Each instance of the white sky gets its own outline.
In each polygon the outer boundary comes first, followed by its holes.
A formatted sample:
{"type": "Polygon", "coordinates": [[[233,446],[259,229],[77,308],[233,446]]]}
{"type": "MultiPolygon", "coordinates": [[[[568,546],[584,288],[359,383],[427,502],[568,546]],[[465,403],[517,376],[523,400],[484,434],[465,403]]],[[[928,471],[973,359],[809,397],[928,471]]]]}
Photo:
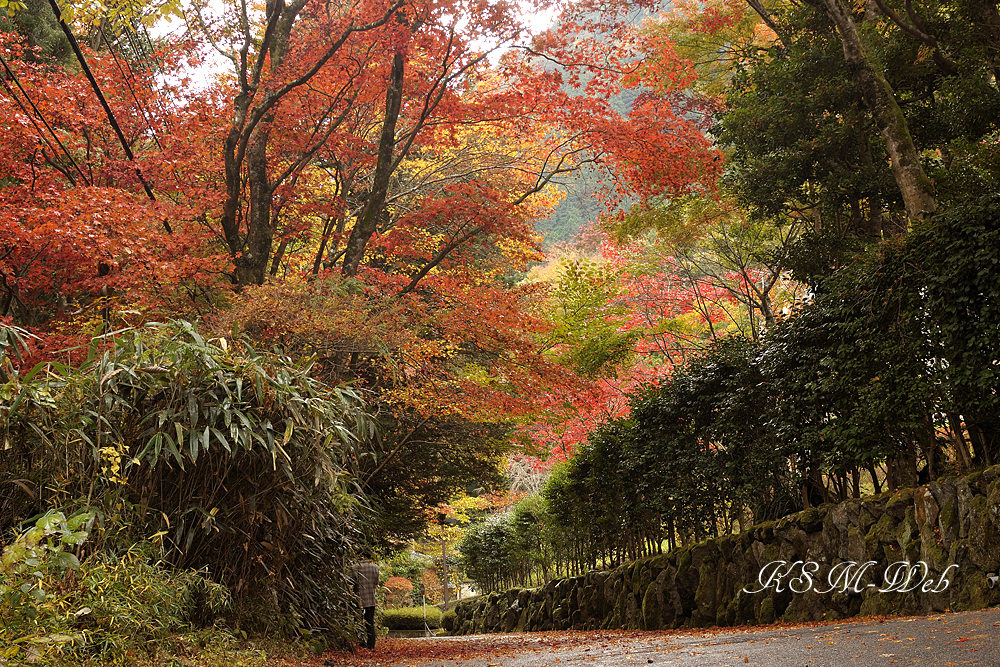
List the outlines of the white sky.
{"type": "MultiPolygon", "coordinates": [[[[203,89],[215,75],[227,71],[233,64],[209,46],[206,52],[206,64],[193,74],[192,79],[197,90],[203,89]]],[[[550,26],[555,16],[555,10],[549,10],[541,12],[531,12],[527,4],[521,2],[522,16],[532,33],[538,33],[550,26]]],[[[151,28],[150,33],[153,38],[165,37],[182,31],[184,27],[180,19],[173,18],[161,22],[151,28]]],[[[223,0],[209,0],[208,4],[209,10],[213,16],[218,17],[227,3],[223,0]]],[[[498,50],[489,57],[494,66],[506,49],[498,50]]],[[[481,48],[488,49],[494,45],[483,44],[481,48]]]]}

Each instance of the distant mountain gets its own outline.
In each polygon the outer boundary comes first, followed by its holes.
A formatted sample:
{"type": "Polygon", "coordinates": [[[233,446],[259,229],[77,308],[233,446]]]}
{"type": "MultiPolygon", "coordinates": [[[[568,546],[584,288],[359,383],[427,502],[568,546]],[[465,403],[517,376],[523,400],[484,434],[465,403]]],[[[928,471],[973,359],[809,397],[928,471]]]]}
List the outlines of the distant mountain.
{"type": "MultiPolygon", "coordinates": [[[[560,186],[567,193],[565,198],[549,218],[536,223],[536,230],[545,236],[544,247],[549,248],[556,243],[569,241],[584,226],[594,221],[601,211],[601,206],[595,196],[600,186],[598,174],[591,171],[571,175],[561,180],[560,186]]],[[[627,116],[633,104],[642,91],[638,89],[627,89],[609,100],[612,107],[623,116],[627,116]]],[[[641,9],[629,12],[627,19],[637,25],[647,18],[657,15],[658,11],[641,9]]],[[[582,93],[576,89],[564,84],[563,91],[571,95],[577,95],[582,93]]],[[[546,62],[543,66],[550,71],[564,69],[554,63],[546,62]]],[[[661,3],[664,9],[669,7],[669,3],[661,3]]],[[[557,29],[559,24],[557,20],[552,29],[557,29]]],[[[584,74],[581,78],[586,82],[587,78],[584,74]]],[[[614,45],[609,40],[609,49],[614,45]]],[[[598,18],[595,12],[592,18],[598,18]]]]}
{"type": "Polygon", "coordinates": [[[595,220],[601,211],[601,207],[595,195],[599,187],[598,176],[591,171],[569,176],[560,186],[566,192],[566,196],[550,217],[535,224],[537,231],[545,237],[544,246],[548,249],[555,244],[569,241],[584,226],[595,220]]]}

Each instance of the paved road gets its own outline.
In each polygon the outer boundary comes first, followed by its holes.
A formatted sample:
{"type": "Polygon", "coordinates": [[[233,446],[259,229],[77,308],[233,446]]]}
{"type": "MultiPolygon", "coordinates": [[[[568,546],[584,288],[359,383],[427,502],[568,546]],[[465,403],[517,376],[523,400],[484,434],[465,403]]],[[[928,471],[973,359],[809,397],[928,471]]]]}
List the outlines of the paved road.
{"type": "Polygon", "coordinates": [[[431,663],[451,667],[628,667],[662,666],[667,667],[738,667],[746,664],[803,667],[861,667],[890,665],[966,666],[1000,667],[1000,608],[976,612],[952,613],[932,616],[875,620],[870,619],[832,624],[781,627],[764,630],[659,632],[651,633],[550,633],[426,640],[432,642],[468,642],[470,650],[478,640],[500,646],[509,638],[509,648],[487,655],[470,651],[468,658],[431,663]]]}

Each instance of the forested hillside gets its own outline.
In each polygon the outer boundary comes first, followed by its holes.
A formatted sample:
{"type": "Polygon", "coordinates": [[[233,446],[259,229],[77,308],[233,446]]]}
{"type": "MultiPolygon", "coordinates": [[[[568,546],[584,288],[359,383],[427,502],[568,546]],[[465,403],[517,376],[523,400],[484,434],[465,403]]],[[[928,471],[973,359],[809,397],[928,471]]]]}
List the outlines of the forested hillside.
{"type": "MultiPolygon", "coordinates": [[[[572,242],[581,230],[595,223],[600,215],[608,211],[601,205],[598,196],[601,185],[599,171],[583,170],[559,179],[558,184],[565,196],[557,205],[550,216],[536,222],[536,229],[544,236],[544,248],[550,249],[557,245],[572,242]]],[[[627,117],[642,90],[635,88],[624,88],[608,98],[609,105],[623,117],[627,117]]],[[[619,9],[620,19],[633,26],[639,26],[657,13],[654,9],[641,6],[635,7],[624,3],[619,9]]],[[[591,36],[609,50],[615,49],[614,33],[605,35],[599,30],[591,36]]],[[[540,64],[545,71],[558,72],[564,75],[568,72],[560,63],[541,60],[540,64]]],[[[583,91],[567,82],[563,87],[563,91],[570,95],[580,95],[583,91]]],[[[583,13],[584,18],[600,24],[600,12],[583,13]]],[[[581,76],[581,81],[588,81],[592,76],[585,71],[581,76]]],[[[560,26],[557,18],[553,29],[558,30],[560,26]]],[[[668,5],[662,4],[661,9],[668,5]]]]}

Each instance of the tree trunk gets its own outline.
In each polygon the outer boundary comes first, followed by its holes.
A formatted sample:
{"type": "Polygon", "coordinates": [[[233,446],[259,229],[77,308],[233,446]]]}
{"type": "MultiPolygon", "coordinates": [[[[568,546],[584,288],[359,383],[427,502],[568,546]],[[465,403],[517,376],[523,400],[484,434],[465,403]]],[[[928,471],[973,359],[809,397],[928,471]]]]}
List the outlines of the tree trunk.
{"type": "Polygon", "coordinates": [[[394,57],[386,98],[385,118],[381,134],[377,160],[371,193],[364,210],[356,222],[349,238],[343,260],[342,273],[345,277],[352,277],[356,275],[365,252],[367,242],[375,232],[386,199],[388,187],[393,168],[393,157],[396,126],[400,112],[403,89],[404,59],[398,52],[394,57]]]}
{"type": "Polygon", "coordinates": [[[938,446],[935,429],[931,418],[929,414],[922,415],[922,426],[917,428],[917,438],[926,458],[927,464],[927,468],[928,482],[935,481],[940,473],[936,455],[937,446],[938,446]]]}
{"type": "Polygon", "coordinates": [[[829,501],[826,490],[818,464],[811,464],[808,470],[804,486],[805,492],[804,500],[808,500],[806,507],[815,506],[825,503],[829,501]]]}
{"type": "Polygon", "coordinates": [[[908,216],[912,220],[917,220],[936,210],[932,183],[923,170],[906,121],[895,99],[893,90],[864,47],[849,10],[838,0],[812,0],[834,23],[840,35],[847,65],[855,80],[860,86],[866,103],[885,143],[891,160],[892,172],[902,195],[908,216]]]}
{"type": "Polygon", "coordinates": [[[972,468],[972,463],[963,433],[963,429],[959,415],[955,411],[947,412],[947,417],[952,435],[953,444],[963,472],[968,473],[972,468]]]}
{"type": "Polygon", "coordinates": [[[243,253],[235,259],[237,280],[240,285],[263,284],[271,251],[273,236],[271,213],[273,189],[268,173],[267,149],[269,134],[269,121],[261,122],[259,131],[251,141],[247,153],[247,168],[249,195],[248,229],[243,253]]]}
{"type": "Polygon", "coordinates": [[[911,488],[917,485],[917,479],[915,449],[912,442],[908,441],[905,451],[893,457],[888,460],[889,474],[887,475],[890,485],[890,490],[895,490],[899,488],[911,488]]]}
{"type": "Polygon", "coordinates": [[[870,474],[872,481],[873,486],[874,494],[877,495],[881,493],[881,485],[879,481],[876,466],[872,463],[867,464],[867,469],[870,474]]]}
{"type": "Polygon", "coordinates": [[[966,414],[966,423],[973,446],[976,465],[992,466],[994,462],[987,447],[986,438],[981,428],[975,423],[975,419],[966,414]]]}

